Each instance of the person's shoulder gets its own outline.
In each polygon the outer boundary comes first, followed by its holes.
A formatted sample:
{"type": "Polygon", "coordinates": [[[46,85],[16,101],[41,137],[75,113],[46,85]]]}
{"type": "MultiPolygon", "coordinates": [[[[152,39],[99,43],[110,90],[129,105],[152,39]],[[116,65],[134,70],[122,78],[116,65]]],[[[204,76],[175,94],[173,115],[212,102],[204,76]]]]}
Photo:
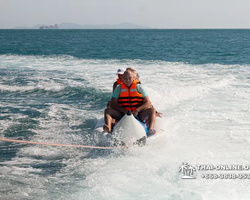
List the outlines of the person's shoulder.
{"type": "Polygon", "coordinates": [[[120,84],[116,86],[114,92],[120,93],[118,94],[120,95],[121,88],[121,84],[120,84]]]}
{"type": "Polygon", "coordinates": [[[137,89],[139,90],[144,89],[141,83],[139,81],[136,85],[137,89]]]}
{"type": "Polygon", "coordinates": [[[137,90],[141,95],[142,93],[144,98],[145,97],[147,96],[147,93],[143,85],[139,84],[137,84],[137,90]]]}
{"type": "Polygon", "coordinates": [[[121,84],[120,84],[115,87],[119,89],[121,88],[121,84]]]}
{"type": "Polygon", "coordinates": [[[113,95],[112,97],[117,98],[118,98],[121,92],[121,85],[117,85],[114,90],[113,95]]]}

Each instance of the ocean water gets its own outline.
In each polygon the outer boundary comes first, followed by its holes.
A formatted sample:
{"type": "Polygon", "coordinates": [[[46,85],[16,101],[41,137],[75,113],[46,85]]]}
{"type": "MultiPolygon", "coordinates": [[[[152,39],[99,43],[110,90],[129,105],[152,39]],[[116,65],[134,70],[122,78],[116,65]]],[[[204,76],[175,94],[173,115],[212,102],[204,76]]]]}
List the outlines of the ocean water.
{"type": "Polygon", "coordinates": [[[68,147],[58,147],[4,142],[0,141],[0,198],[5,200],[14,199],[30,200],[37,199],[74,199],[78,200],[87,199],[166,199],[170,200],[249,199],[250,193],[248,189],[250,170],[198,170],[197,165],[250,165],[250,155],[248,151],[250,143],[250,58],[250,30],[0,30],[0,138],[5,138],[40,142],[102,146],[108,146],[93,133],[96,123],[102,116],[107,102],[110,98],[117,68],[132,67],[138,71],[141,81],[147,90],[151,101],[158,111],[163,113],[164,132],[143,147],[134,147],[124,150],[91,149],[68,147]],[[183,162],[195,167],[194,179],[182,179],[182,174],[179,170],[183,162]],[[237,178],[203,178],[202,175],[227,173],[238,174],[237,178]]]}

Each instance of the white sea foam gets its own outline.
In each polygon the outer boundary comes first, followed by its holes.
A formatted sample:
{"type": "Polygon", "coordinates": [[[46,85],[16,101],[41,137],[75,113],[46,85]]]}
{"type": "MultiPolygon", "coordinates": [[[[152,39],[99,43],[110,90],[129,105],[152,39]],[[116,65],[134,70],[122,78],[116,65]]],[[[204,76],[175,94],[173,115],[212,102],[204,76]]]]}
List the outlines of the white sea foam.
{"type": "MultiPolygon", "coordinates": [[[[26,91],[30,87],[42,88],[46,90],[60,90],[65,87],[74,86],[94,88],[106,92],[111,92],[117,68],[133,67],[137,70],[153,104],[159,112],[163,112],[164,120],[166,129],[162,135],[154,140],[150,140],[147,146],[140,148],[136,147],[125,151],[91,150],[67,148],[34,146],[30,145],[20,148],[16,155],[9,161],[2,162],[2,176],[4,180],[0,186],[9,191],[4,193],[4,197],[12,199],[18,196],[45,199],[168,199],[172,200],[187,199],[235,199],[239,200],[249,198],[250,194],[247,189],[247,180],[234,179],[230,180],[217,179],[213,180],[202,179],[200,170],[195,180],[183,180],[179,172],[179,168],[183,162],[187,162],[191,165],[202,164],[249,164],[250,154],[245,150],[249,148],[250,118],[250,106],[249,101],[250,95],[249,66],[223,65],[216,64],[196,65],[158,61],[124,60],[83,60],[65,56],[59,57],[1,56],[0,64],[1,68],[31,69],[37,71],[32,78],[37,81],[37,85],[24,86],[26,91]],[[48,176],[30,166],[37,162],[50,166],[50,162],[64,164],[53,173],[48,176]],[[23,184],[18,183],[19,178],[23,180],[23,184]],[[13,186],[9,185],[12,180],[15,180],[13,186]],[[11,168],[11,173],[7,170],[7,166],[11,168]],[[36,157],[44,158],[43,162],[36,157]],[[30,182],[36,186],[36,191],[30,182]],[[27,166],[27,170],[20,165],[27,166]],[[18,188],[15,192],[11,191],[18,188]]],[[[82,144],[92,141],[86,135],[91,136],[90,129],[83,129],[81,134],[75,134],[86,120],[99,119],[103,114],[104,104],[103,109],[91,110],[88,105],[80,108],[75,105],[69,105],[57,103],[49,103],[45,109],[39,109],[43,116],[38,118],[40,129],[32,130],[36,133],[33,140],[60,143],[82,144]]],[[[21,90],[21,86],[8,86],[8,90],[14,92],[21,90]]],[[[13,122],[9,122],[3,130],[8,128],[13,122]]]]}

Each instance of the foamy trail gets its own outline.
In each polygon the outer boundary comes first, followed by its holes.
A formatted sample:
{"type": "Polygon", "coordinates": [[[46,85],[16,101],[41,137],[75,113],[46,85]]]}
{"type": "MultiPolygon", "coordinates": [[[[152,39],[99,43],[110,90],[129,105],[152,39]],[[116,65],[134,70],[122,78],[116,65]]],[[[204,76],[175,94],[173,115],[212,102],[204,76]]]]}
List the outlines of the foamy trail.
{"type": "Polygon", "coordinates": [[[140,199],[230,199],[244,199],[248,198],[247,189],[246,180],[207,180],[201,178],[198,171],[196,181],[182,180],[179,168],[183,162],[187,162],[191,165],[204,164],[248,164],[250,157],[246,150],[249,145],[249,118],[250,106],[249,101],[250,95],[249,66],[209,64],[203,65],[192,65],[185,63],[175,62],[131,60],[93,60],[77,59],[69,56],[49,57],[1,55],[0,63],[1,73],[5,74],[0,78],[1,104],[1,137],[9,137],[15,139],[26,139],[43,142],[71,144],[99,144],[98,140],[92,134],[95,123],[103,114],[103,110],[111,96],[112,84],[116,78],[115,72],[118,67],[133,67],[139,72],[142,84],[146,87],[151,101],[159,112],[163,112],[164,134],[154,140],[149,141],[147,146],[140,148],[135,147],[126,151],[92,150],[26,145],[5,143],[1,142],[1,150],[8,156],[1,159],[1,196],[6,199],[32,199],[36,198],[43,199],[140,199]],[[234,190],[229,189],[234,186],[234,190]]]}

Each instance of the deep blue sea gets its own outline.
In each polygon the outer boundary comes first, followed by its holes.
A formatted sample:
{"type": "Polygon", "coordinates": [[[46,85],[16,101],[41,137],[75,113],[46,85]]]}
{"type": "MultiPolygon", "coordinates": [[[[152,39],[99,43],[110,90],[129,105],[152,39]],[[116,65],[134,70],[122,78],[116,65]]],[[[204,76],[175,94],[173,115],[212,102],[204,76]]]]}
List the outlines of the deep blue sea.
{"type": "Polygon", "coordinates": [[[1,45],[0,54],[4,55],[9,54],[13,55],[36,56],[54,56],[69,55],[81,59],[115,59],[122,60],[126,59],[157,60],[171,62],[183,62],[193,64],[218,63],[221,64],[249,64],[250,38],[250,30],[194,30],[160,30],[147,30],[0,30],[0,41],[1,45]]]}
{"type": "Polygon", "coordinates": [[[98,120],[103,116],[103,112],[112,94],[112,85],[116,78],[116,69],[131,67],[138,71],[142,83],[146,89],[150,99],[158,111],[163,113],[164,132],[143,147],[135,147],[125,150],[102,150],[68,147],[61,147],[4,142],[0,141],[0,200],[15,199],[22,200],[45,199],[74,199],[78,200],[87,199],[153,199],[184,200],[231,199],[242,200],[249,199],[248,184],[250,176],[250,168],[245,170],[198,170],[197,165],[235,165],[250,166],[250,155],[248,151],[250,143],[250,30],[205,30],[161,30],[150,29],[146,30],[0,30],[0,138],[4,138],[52,143],[108,146],[93,130],[98,120]],[[196,168],[193,180],[182,179],[182,175],[179,170],[183,161],[196,168]],[[232,179],[221,175],[229,173],[238,175],[232,179]],[[212,178],[216,173],[221,178],[212,178]]]}

